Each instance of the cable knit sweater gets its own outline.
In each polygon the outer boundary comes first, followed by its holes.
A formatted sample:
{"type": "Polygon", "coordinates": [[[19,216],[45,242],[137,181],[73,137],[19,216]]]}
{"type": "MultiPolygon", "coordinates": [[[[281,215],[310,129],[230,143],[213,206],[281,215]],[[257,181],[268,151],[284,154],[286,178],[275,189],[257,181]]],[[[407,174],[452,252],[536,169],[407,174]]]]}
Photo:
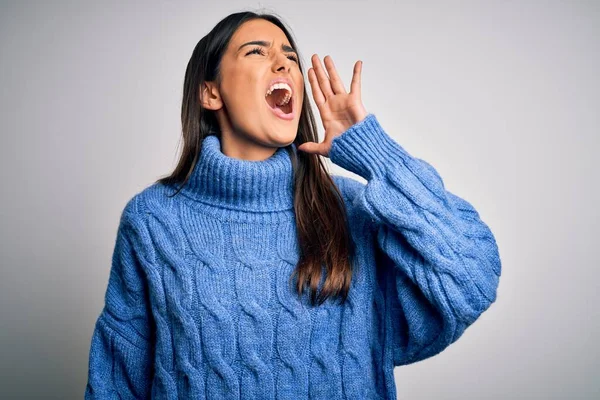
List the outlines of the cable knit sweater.
{"type": "Polygon", "coordinates": [[[438,173],[430,164],[409,154],[383,130],[373,113],[334,139],[328,158],[334,163],[364,178],[368,183],[333,174],[334,181],[343,194],[356,253],[351,288],[345,305],[329,301],[320,306],[311,306],[307,295],[300,299],[289,279],[297,263],[299,251],[296,239],[291,156],[281,147],[268,159],[256,162],[224,156],[217,135],[206,136],[190,180],[178,195],[169,198],[175,189],[156,182],[131,198],[122,211],[103,308],[97,320],[91,340],[86,399],[139,398],[170,399],[396,399],[393,368],[435,356],[455,341],[495,300],[502,265],[494,236],[470,203],[446,190],[438,173]]]}

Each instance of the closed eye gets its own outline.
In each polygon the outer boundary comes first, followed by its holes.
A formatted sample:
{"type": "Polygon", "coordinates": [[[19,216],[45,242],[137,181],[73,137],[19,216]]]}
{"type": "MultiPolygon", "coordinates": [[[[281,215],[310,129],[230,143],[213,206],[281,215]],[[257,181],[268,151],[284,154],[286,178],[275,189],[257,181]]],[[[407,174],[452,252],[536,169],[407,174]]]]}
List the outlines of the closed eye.
{"type": "MultiPolygon", "coordinates": [[[[254,48],[245,54],[247,55],[256,53],[261,55],[265,55],[262,49],[263,48],[258,47],[254,48]]],[[[297,63],[298,63],[298,58],[294,55],[288,55],[287,57],[297,63]]]]}

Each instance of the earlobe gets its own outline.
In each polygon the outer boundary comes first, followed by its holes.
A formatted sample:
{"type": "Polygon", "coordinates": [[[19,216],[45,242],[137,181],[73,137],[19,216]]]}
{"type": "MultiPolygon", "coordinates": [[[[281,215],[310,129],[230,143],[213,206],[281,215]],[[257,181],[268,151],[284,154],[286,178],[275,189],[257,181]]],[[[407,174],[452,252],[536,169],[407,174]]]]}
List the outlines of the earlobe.
{"type": "Polygon", "coordinates": [[[213,110],[217,110],[222,108],[222,101],[219,92],[218,88],[211,82],[204,82],[201,87],[200,96],[200,102],[203,108],[213,110]]]}

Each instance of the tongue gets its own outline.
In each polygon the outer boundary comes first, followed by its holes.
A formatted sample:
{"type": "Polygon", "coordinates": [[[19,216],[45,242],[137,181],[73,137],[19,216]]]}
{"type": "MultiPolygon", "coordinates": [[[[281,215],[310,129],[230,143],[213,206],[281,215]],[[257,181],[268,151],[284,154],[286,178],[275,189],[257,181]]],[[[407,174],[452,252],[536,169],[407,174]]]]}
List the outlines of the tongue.
{"type": "Polygon", "coordinates": [[[281,89],[275,89],[266,99],[268,104],[273,110],[276,114],[282,116],[288,116],[291,112],[291,106],[290,102],[284,105],[279,105],[286,95],[286,91],[281,89]]]}
{"type": "Polygon", "coordinates": [[[286,95],[286,91],[282,89],[275,89],[269,97],[269,102],[272,106],[274,108],[280,108],[284,107],[279,105],[282,101],[286,95]]]}
{"type": "MultiPolygon", "coordinates": [[[[279,113],[284,114],[286,113],[285,110],[288,105],[278,105],[277,103],[273,102],[268,102],[268,104],[271,108],[275,110],[279,113]]],[[[273,100],[272,98],[271,100],[273,100]]]]}

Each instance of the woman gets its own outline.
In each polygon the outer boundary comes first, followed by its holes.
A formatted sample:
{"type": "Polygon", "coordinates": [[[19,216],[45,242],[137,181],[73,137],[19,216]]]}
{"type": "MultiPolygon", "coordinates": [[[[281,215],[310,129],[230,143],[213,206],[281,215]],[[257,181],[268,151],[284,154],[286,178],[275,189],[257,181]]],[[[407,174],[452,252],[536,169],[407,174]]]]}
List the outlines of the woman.
{"type": "Polygon", "coordinates": [[[383,130],[373,113],[367,113],[361,102],[361,61],[355,64],[350,89],[347,93],[329,56],[322,63],[315,54],[307,74],[326,135],[319,144],[315,120],[305,94],[303,70],[294,40],[285,25],[275,16],[242,11],[224,18],[196,45],[186,71],[182,111],[184,149],[176,171],[135,195],[124,208],[119,225],[105,301],[92,337],[86,397],[248,399],[396,399],[393,368],[429,358],[449,346],[495,301],[501,266],[496,239],[470,203],[445,190],[442,180],[432,165],[412,156],[383,130]],[[319,156],[329,157],[332,162],[366,179],[366,184],[350,178],[328,174],[319,156]]]}

